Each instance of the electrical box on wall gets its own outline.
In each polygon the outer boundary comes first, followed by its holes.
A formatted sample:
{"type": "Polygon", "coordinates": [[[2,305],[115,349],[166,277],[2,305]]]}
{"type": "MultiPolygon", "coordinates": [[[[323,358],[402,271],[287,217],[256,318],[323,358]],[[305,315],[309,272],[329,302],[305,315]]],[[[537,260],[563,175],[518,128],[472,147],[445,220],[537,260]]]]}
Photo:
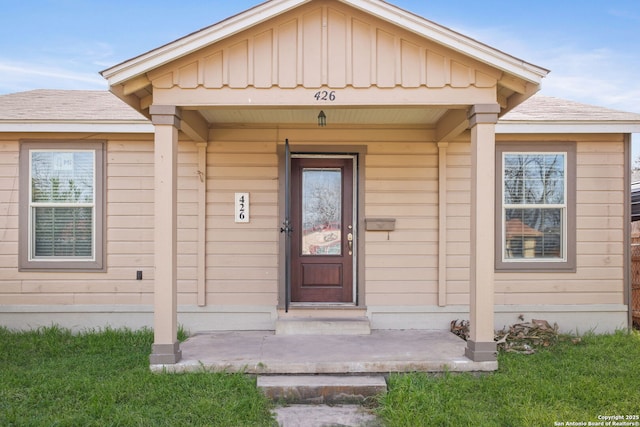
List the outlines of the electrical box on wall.
{"type": "Polygon", "coordinates": [[[391,231],[395,230],[395,226],[396,220],[395,218],[365,218],[365,227],[366,231],[391,231]]]}
{"type": "Polygon", "coordinates": [[[249,206],[250,208],[249,199],[249,193],[235,193],[235,223],[248,223],[250,218],[249,213],[249,206]]]}

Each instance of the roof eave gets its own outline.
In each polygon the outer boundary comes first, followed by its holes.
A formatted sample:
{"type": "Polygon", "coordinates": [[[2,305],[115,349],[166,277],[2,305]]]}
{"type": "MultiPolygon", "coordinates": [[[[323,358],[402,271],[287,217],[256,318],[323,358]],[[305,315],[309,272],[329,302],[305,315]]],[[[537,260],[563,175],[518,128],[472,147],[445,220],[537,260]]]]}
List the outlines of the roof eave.
{"type": "Polygon", "coordinates": [[[119,84],[179,58],[189,54],[267,20],[278,14],[283,13],[302,4],[309,2],[311,0],[275,0],[265,2],[238,14],[172,42],[100,72],[102,76],[108,80],[110,86],[119,84]]]}
{"type": "Polygon", "coordinates": [[[153,125],[147,121],[49,121],[27,120],[22,120],[18,121],[0,121],[0,132],[5,133],[104,133],[123,134],[127,133],[138,134],[151,134],[155,131],[153,125]]]}
{"type": "Polygon", "coordinates": [[[614,133],[623,134],[640,132],[640,122],[636,121],[499,121],[496,125],[496,133],[501,134],[542,134],[561,133],[568,134],[572,133],[576,134],[592,134],[599,133],[610,134],[614,133]]]}
{"type": "Polygon", "coordinates": [[[507,54],[455,31],[385,2],[376,0],[339,0],[359,9],[366,11],[381,19],[391,21],[407,30],[429,39],[443,44],[449,48],[521,78],[531,83],[540,84],[542,79],[551,71],[507,54]]]}

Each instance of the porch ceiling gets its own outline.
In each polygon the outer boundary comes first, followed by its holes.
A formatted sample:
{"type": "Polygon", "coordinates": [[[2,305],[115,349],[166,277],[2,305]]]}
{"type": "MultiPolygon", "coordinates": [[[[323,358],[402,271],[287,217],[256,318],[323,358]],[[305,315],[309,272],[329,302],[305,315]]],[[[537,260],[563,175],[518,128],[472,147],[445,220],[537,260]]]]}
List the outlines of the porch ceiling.
{"type": "Polygon", "coordinates": [[[272,108],[241,108],[227,109],[217,108],[213,109],[209,108],[198,110],[204,119],[211,125],[222,125],[226,124],[235,125],[270,124],[293,125],[317,125],[317,117],[321,109],[325,113],[328,125],[369,125],[402,126],[434,126],[449,109],[440,107],[412,107],[382,108],[378,107],[364,108],[337,108],[329,106],[317,106],[318,107],[272,108]]]}

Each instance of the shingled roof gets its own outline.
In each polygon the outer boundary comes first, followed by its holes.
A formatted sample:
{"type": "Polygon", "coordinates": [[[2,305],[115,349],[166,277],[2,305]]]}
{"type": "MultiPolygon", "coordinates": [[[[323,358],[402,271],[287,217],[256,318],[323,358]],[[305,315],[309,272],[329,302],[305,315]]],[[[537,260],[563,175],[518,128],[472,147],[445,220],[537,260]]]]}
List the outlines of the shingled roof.
{"type": "Polygon", "coordinates": [[[609,122],[614,121],[640,121],[640,114],[622,111],[580,103],[560,98],[539,95],[535,95],[514,108],[500,119],[501,122],[516,121],[605,121],[609,122]]]}
{"type": "Polygon", "coordinates": [[[69,121],[78,122],[83,121],[96,122],[115,121],[122,122],[139,121],[146,122],[147,119],[124,102],[109,92],[105,91],[71,90],[46,90],[42,89],[9,94],[0,96],[0,121],[32,121],[42,122],[69,121]]]}

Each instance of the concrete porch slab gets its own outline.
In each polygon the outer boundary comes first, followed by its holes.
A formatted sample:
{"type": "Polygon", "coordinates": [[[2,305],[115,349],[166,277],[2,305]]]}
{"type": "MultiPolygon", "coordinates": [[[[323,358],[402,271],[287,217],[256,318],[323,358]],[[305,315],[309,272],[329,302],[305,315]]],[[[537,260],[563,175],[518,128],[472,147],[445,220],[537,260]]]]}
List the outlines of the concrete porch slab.
{"type": "Polygon", "coordinates": [[[158,372],[220,371],[256,374],[360,374],[422,371],[431,372],[495,371],[499,367],[496,361],[474,362],[464,356],[466,345],[465,341],[447,331],[403,330],[373,330],[370,335],[277,335],[272,331],[232,331],[197,333],[181,344],[182,358],[178,363],[151,365],[151,370],[158,372]]]}

